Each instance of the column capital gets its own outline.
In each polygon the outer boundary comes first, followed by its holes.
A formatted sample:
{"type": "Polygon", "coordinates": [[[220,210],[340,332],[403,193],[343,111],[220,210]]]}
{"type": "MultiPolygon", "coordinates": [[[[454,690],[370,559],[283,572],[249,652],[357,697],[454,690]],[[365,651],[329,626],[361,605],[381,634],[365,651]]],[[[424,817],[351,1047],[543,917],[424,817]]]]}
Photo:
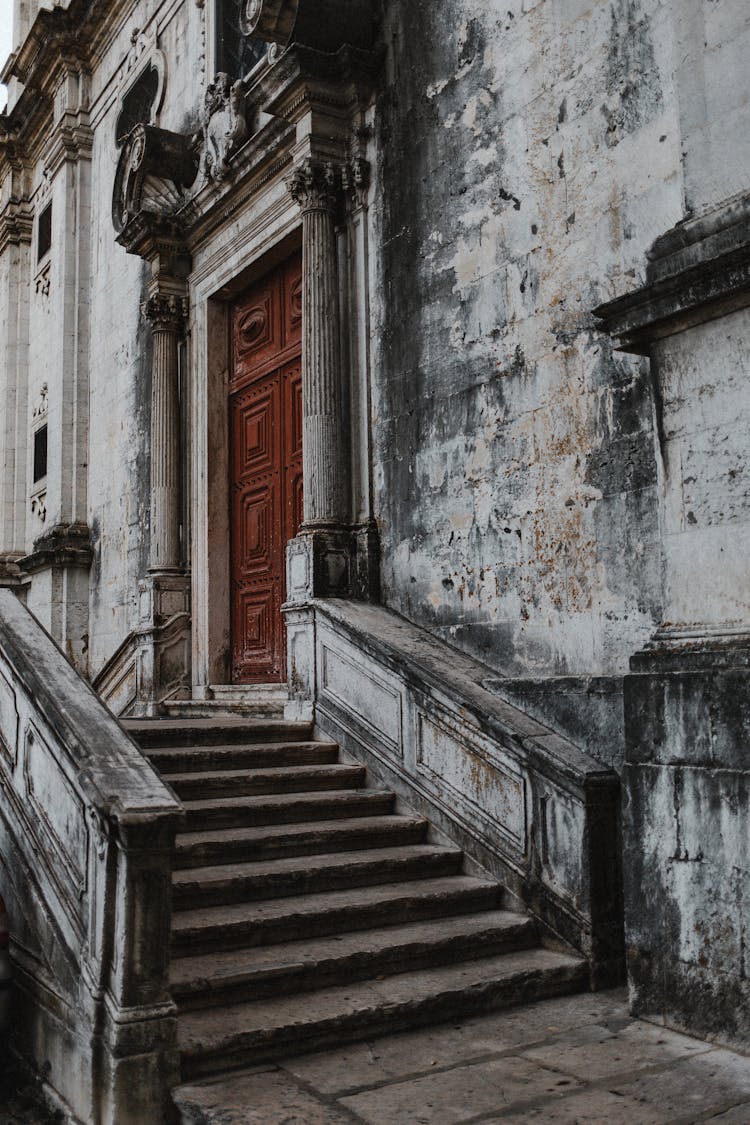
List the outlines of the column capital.
{"type": "Polygon", "coordinates": [[[171,294],[156,293],[151,295],[142,306],[143,315],[154,331],[165,331],[179,333],[183,328],[188,317],[189,306],[188,297],[171,294]]]}
{"type": "Polygon", "coordinates": [[[370,183],[370,164],[362,158],[338,161],[317,159],[313,157],[307,157],[295,167],[287,183],[288,190],[303,213],[316,210],[336,211],[341,200],[351,197],[357,206],[361,206],[368,192],[370,183]]]}
{"type": "Polygon", "coordinates": [[[308,157],[297,165],[287,183],[288,190],[303,213],[316,210],[335,211],[342,195],[343,183],[343,165],[330,161],[325,161],[308,157]]]}

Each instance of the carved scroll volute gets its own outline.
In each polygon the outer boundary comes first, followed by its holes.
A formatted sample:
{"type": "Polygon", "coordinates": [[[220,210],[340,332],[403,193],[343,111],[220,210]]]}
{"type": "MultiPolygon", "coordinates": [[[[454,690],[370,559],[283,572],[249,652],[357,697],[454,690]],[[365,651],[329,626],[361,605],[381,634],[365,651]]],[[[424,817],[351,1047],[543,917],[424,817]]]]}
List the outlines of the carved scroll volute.
{"type": "Polygon", "coordinates": [[[142,210],[167,211],[182,200],[181,192],[195,182],[198,170],[198,162],[192,137],[141,124],[132,130],[123,146],[115,178],[112,216],[115,229],[120,232],[128,221],[142,210]]]}

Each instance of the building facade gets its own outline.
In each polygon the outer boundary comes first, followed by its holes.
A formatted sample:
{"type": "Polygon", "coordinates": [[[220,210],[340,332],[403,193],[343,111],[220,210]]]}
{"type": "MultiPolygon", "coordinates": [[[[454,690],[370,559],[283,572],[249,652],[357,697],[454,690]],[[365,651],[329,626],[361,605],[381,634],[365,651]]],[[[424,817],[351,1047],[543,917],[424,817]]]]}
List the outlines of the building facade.
{"type": "Polygon", "coordinates": [[[747,1048],[750,1038],[747,921],[750,911],[750,821],[748,817],[749,492],[750,232],[750,15],[743,0],[408,0],[15,0],[15,48],[3,71],[10,102],[0,121],[0,583],[14,589],[117,715],[238,708],[286,684],[286,715],[311,715],[496,872],[557,937],[588,952],[602,983],[616,979],[624,945],[634,1011],[747,1048]]]}

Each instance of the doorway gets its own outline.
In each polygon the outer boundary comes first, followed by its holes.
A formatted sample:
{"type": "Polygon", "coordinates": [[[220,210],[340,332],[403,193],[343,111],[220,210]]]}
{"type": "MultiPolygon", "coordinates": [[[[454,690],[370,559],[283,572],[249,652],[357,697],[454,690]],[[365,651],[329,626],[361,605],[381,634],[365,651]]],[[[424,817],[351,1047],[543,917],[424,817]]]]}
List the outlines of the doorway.
{"type": "Polygon", "coordinates": [[[274,683],[286,680],[286,633],[280,610],[286,596],[285,558],[287,541],[297,534],[303,515],[301,354],[302,348],[302,264],[299,252],[256,283],[232,303],[229,320],[231,364],[229,386],[230,592],[231,678],[234,684],[274,683]]]}

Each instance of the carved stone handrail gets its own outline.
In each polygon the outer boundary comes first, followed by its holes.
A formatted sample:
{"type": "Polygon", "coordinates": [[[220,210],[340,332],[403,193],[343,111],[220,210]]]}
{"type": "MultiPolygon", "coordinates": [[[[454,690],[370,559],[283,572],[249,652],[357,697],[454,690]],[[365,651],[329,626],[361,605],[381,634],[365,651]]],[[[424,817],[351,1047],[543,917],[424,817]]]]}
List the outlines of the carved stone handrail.
{"type": "Polygon", "coordinates": [[[14,1044],[39,1070],[47,1069],[47,1083],[81,1120],[122,1125],[168,1120],[168,1091],[177,1078],[176,1015],[167,980],[171,906],[171,870],[174,836],[183,816],[182,807],[121,727],[38,623],[10,591],[0,590],[0,891],[9,904],[18,1000],[14,1044]]]}

